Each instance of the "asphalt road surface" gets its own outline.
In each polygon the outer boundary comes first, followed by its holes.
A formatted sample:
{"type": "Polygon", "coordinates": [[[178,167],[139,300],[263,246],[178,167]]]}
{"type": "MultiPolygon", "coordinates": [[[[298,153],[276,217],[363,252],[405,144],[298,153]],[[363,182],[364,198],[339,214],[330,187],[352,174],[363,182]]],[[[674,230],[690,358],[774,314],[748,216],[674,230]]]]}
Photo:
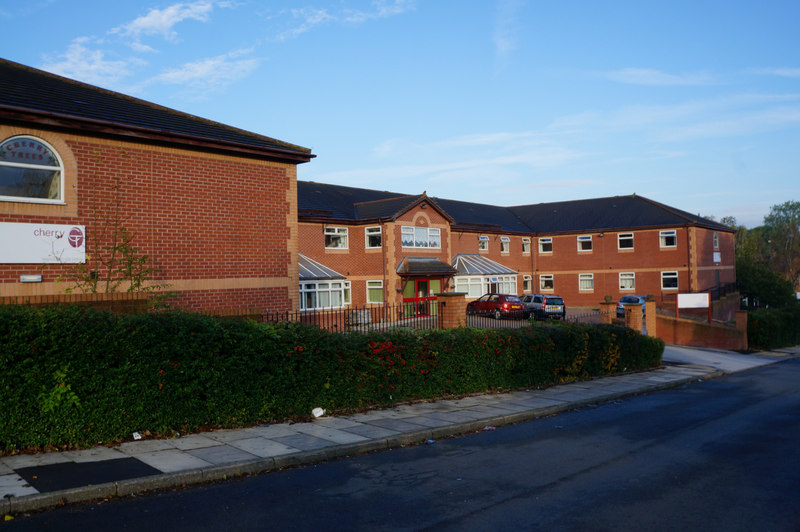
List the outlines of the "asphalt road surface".
{"type": "Polygon", "coordinates": [[[4,530],[134,530],[143,531],[166,530],[378,530],[549,530],[619,530],[800,531],[800,360],[792,360],[674,389],[607,403],[543,419],[421,445],[204,486],[68,507],[16,518],[0,526],[4,530]]]}

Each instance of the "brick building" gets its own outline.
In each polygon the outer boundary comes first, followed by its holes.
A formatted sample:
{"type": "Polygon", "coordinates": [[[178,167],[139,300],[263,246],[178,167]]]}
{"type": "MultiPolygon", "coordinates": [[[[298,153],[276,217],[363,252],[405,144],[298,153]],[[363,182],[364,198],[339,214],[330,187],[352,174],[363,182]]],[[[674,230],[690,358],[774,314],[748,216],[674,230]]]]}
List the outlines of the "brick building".
{"type": "Polygon", "coordinates": [[[296,166],[314,157],[308,149],[238,129],[0,59],[0,296],[60,295],[74,283],[76,268],[85,267],[85,275],[104,277],[107,268],[94,261],[101,254],[107,259],[114,242],[127,233],[140,254],[146,254],[158,272],[153,282],[177,293],[175,305],[188,309],[208,311],[231,309],[282,309],[298,307],[297,219],[296,166]]]}
{"type": "Polygon", "coordinates": [[[610,294],[615,300],[625,294],[654,295],[659,302],[673,300],[676,293],[708,291],[735,282],[733,229],[637,195],[510,207],[503,207],[412,195],[300,181],[297,186],[301,261],[309,261],[320,267],[300,275],[301,309],[327,308],[385,302],[393,304],[432,297],[443,291],[466,292],[471,299],[491,291],[507,293],[549,293],[561,295],[571,306],[592,306],[610,294]]]}

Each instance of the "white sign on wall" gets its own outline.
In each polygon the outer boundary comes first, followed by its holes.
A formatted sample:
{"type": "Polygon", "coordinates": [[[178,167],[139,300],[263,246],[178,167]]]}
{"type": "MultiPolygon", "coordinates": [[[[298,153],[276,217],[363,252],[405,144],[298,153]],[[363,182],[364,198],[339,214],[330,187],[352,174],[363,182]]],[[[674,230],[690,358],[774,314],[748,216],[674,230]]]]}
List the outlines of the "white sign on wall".
{"type": "Polygon", "coordinates": [[[699,293],[697,294],[678,294],[678,298],[677,302],[678,308],[710,308],[710,294],[706,293],[699,293]]]}
{"type": "Polygon", "coordinates": [[[41,224],[21,223],[0,223],[0,264],[24,264],[31,263],[35,264],[54,263],[84,263],[86,259],[85,246],[86,234],[84,226],[74,225],[41,224]]]}

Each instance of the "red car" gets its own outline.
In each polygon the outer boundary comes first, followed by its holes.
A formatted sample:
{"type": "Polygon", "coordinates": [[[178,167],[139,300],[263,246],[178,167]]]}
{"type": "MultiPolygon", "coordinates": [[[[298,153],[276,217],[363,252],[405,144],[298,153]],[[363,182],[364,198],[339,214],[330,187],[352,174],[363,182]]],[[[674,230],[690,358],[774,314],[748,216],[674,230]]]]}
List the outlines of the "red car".
{"type": "Polygon", "coordinates": [[[509,317],[522,318],[524,313],[524,305],[518,296],[514,295],[489,293],[467,304],[467,315],[487,315],[492,316],[496,319],[503,317],[509,317]]]}

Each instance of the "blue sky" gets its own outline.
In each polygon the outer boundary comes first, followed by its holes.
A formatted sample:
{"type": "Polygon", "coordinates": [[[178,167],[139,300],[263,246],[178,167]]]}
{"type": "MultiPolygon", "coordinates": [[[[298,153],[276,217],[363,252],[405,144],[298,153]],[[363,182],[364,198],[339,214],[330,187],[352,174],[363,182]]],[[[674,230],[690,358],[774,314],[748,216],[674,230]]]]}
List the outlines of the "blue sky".
{"type": "Polygon", "coordinates": [[[501,205],[519,205],[636,193],[687,211],[713,217],[734,216],[747,227],[760,226],[770,207],[800,197],[800,1],[618,1],[310,0],[306,2],[229,0],[169,1],[30,0],[0,3],[1,57],[313,149],[317,157],[297,170],[300,179],[501,205]]]}

